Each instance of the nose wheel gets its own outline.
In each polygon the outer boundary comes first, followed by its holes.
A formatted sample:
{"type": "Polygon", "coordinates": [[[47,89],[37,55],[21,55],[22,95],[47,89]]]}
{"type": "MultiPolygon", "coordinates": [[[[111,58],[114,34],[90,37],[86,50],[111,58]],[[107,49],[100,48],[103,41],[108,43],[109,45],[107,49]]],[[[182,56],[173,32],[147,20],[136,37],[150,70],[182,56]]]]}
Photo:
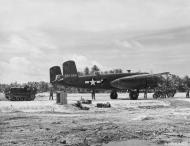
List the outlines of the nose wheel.
{"type": "Polygon", "coordinates": [[[139,92],[137,91],[129,91],[129,96],[130,100],[137,100],[139,95],[139,92]]]}
{"type": "Polygon", "coordinates": [[[118,96],[117,91],[113,90],[112,92],[111,90],[110,97],[112,99],[117,99],[118,96]]]}

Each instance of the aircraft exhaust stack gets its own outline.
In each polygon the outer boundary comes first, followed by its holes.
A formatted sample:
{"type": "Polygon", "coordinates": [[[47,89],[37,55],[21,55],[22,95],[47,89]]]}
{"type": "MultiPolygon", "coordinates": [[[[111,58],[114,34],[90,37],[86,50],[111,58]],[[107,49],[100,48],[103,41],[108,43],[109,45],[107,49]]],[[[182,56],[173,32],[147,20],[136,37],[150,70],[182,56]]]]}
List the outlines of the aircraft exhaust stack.
{"type": "Polygon", "coordinates": [[[62,69],[58,66],[54,66],[50,68],[50,83],[51,83],[56,80],[57,75],[62,75],[61,70],[62,69]]]}
{"type": "Polygon", "coordinates": [[[78,75],[76,65],[74,61],[70,60],[71,61],[67,61],[63,63],[63,76],[64,78],[68,78],[72,77],[72,78],[76,77],[77,79],[78,75]]]}

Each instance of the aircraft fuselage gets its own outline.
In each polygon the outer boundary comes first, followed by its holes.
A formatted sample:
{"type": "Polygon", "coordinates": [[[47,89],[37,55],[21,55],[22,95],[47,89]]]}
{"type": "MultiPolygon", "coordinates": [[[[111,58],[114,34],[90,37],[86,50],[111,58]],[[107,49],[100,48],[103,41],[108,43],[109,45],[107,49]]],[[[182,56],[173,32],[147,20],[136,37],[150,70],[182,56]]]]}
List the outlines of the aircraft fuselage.
{"type": "Polygon", "coordinates": [[[144,89],[148,86],[150,86],[152,87],[157,85],[156,79],[151,79],[150,83],[147,79],[145,82],[145,79],[139,80],[129,80],[129,82],[122,82],[122,80],[120,80],[116,83],[117,82],[112,82],[120,78],[130,76],[137,75],[146,74],[148,73],[120,73],[118,74],[106,74],[83,76],[76,77],[72,77],[72,76],[64,78],[58,82],[58,84],[68,86],[79,88],[96,89],[112,90],[115,89],[144,89]],[[118,83],[118,87],[117,85],[118,83]]]}

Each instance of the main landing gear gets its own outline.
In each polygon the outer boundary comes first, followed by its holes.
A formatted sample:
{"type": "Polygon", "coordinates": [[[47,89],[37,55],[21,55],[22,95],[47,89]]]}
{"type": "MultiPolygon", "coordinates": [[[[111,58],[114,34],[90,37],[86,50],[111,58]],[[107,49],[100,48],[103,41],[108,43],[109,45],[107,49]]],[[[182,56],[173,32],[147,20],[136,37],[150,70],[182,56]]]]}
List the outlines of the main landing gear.
{"type": "Polygon", "coordinates": [[[118,96],[117,92],[118,91],[112,90],[110,94],[110,98],[113,99],[117,99],[118,96]]]}
{"type": "Polygon", "coordinates": [[[134,91],[130,90],[132,91],[129,91],[129,96],[130,100],[137,100],[139,95],[139,91],[138,90],[134,91]]]}
{"type": "MultiPolygon", "coordinates": [[[[139,91],[137,90],[130,90],[129,92],[129,96],[130,100],[137,100],[139,95],[139,91]]],[[[112,90],[110,94],[110,98],[113,99],[117,99],[118,97],[117,91],[116,90],[112,90]]]]}

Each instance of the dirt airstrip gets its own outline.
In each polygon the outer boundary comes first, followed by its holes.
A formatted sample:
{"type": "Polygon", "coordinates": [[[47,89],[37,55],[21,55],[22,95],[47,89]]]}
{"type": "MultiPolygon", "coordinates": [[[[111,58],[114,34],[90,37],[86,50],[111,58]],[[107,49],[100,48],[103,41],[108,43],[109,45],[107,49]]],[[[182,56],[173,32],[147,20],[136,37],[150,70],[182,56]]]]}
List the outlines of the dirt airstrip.
{"type": "Polygon", "coordinates": [[[0,145],[58,145],[72,146],[74,145],[79,146],[98,145],[100,146],[113,141],[123,141],[131,139],[146,140],[152,143],[163,145],[174,143],[186,142],[187,145],[190,145],[190,100],[185,98],[185,93],[179,93],[173,98],[156,100],[152,99],[152,94],[148,94],[148,100],[143,100],[143,94],[140,95],[140,99],[136,101],[128,100],[128,94],[119,94],[119,99],[115,100],[109,100],[109,94],[96,94],[96,101],[93,101],[92,105],[84,105],[90,108],[88,111],[79,109],[71,104],[74,103],[82,97],[85,99],[90,99],[90,94],[68,94],[68,105],[56,105],[55,100],[51,101],[48,100],[49,93],[42,93],[37,95],[36,99],[33,101],[24,101],[20,102],[6,101],[1,93],[0,104],[0,145]],[[97,108],[96,103],[105,103],[110,101],[112,108],[97,108]]]}

